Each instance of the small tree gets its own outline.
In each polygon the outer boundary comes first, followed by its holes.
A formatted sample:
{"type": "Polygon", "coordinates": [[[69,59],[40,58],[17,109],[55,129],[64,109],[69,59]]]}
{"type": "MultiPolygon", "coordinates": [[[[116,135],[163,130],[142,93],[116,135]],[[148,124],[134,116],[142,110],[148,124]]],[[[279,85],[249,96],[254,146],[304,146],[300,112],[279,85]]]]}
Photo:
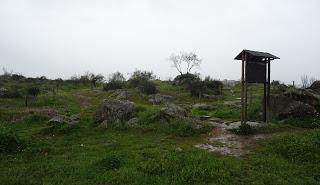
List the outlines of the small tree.
{"type": "Polygon", "coordinates": [[[316,81],[318,80],[314,77],[311,77],[307,75],[305,75],[301,76],[302,89],[303,88],[307,88],[311,86],[315,81],[316,81]]]}
{"type": "Polygon", "coordinates": [[[96,74],[93,73],[89,74],[89,79],[93,87],[96,87],[98,82],[99,83],[100,83],[104,81],[105,77],[103,75],[99,74],[95,75],[96,74]]]}
{"type": "Polygon", "coordinates": [[[35,86],[36,87],[31,87],[27,88],[27,94],[31,96],[36,97],[40,94],[40,88],[35,86]]]}
{"type": "Polygon", "coordinates": [[[123,82],[126,81],[126,80],[123,74],[119,72],[115,72],[115,73],[110,74],[108,80],[108,82],[115,81],[123,82]]]}
{"type": "Polygon", "coordinates": [[[302,89],[303,88],[307,88],[309,83],[309,77],[306,75],[305,75],[301,76],[302,89]]]}
{"type": "Polygon", "coordinates": [[[185,71],[185,74],[189,74],[193,68],[200,67],[202,60],[198,58],[197,54],[196,54],[192,52],[187,53],[183,52],[177,55],[173,54],[172,54],[169,59],[173,63],[173,67],[182,75],[185,71]],[[185,65],[185,69],[183,69],[184,67],[185,65]]]}
{"type": "Polygon", "coordinates": [[[156,77],[152,71],[146,71],[136,70],[132,75],[128,81],[129,81],[129,85],[132,87],[137,87],[143,82],[151,80],[154,80],[156,77]]]}
{"type": "Polygon", "coordinates": [[[121,89],[125,86],[125,80],[126,80],[123,74],[119,72],[115,72],[117,73],[110,74],[108,80],[108,82],[103,85],[103,89],[106,91],[112,90],[121,89]]]}

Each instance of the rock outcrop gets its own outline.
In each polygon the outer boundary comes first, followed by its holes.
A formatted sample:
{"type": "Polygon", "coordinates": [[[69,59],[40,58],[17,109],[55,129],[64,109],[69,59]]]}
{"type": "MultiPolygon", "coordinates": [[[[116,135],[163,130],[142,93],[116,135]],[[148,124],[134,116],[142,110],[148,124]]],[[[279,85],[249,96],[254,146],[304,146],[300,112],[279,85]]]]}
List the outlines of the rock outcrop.
{"type": "Polygon", "coordinates": [[[131,116],[135,109],[135,103],[132,102],[127,100],[107,99],[97,108],[95,115],[95,122],[100,123],[104,122],[105,124],[122,121],[127,121],[131,116]]]}
{"type": "Polygon", "coordinates": [[[55,116],[48,121],[48,123],[52,125],[61,124],[75,125],[79,123],[80,121],[80,116],[78,115],[66,116],[62,115],[58,115],[56,116],[55,116]]]}
{"type": "Polygon", "coordinates": [[[171,103],[176,99],[172,96],[166,95],[157,94],[153,94],[155,95],[149,95],[148,99],[149,98],[148,102],[149,101],[150,103],[157,104],[167,103],[171,103]]]}
{"type": "Polygon", "coordinates": [[[285,119],[289,117],[297,117],[312,116],[317,114],[317,112],[315,108],[311,105],[294,99],[286,96],[284,95],[274,95],[270,96],[270,107],[271,113],[273,117],[277,117],[281,119],[285,119]]]}

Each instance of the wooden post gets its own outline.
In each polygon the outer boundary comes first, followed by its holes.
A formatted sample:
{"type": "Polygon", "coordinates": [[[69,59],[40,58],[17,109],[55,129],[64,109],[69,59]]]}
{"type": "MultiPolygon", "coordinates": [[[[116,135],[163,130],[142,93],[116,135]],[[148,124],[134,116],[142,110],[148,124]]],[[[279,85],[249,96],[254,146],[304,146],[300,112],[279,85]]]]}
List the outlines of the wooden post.
{"type": "Polygon", "coordinates": [[[270,69],[271,64],[271,60],[269,58],[268,61],[268,85],[267,100],[267,109],[266,107],[267,113],[267,120],[266,120],[268,124],[270,117],[270,113],[269,115],[270,109],[270,86],[271,82],[270,84],[271,80],[270,75],[271,67],[270,69]]]}
{"type": "MultiPolygon", "coordinates": [[[[266,116],[267,108],[267,86],[266,88],[267,84],[267,74],[264,74],[264,80],[265,78],[263,85],[264,83],[264,89],[263,104],[263,120],[266,124],[267,120],[267,114],[266,116]]],[[[266,65],[266,69],[267,71],[267,67],[266,65]]]]}
{"type": "Polygon", "coordinates": [[[25,106],[28,107],[28,95],[26,95],[25,98],[25,106]]]}
{"type": "Polygon", "coordinates": [[[248,99],[247,94],[247,89],[248,91],[247,86],[246,71],[247,73],[246,69],[247,61],[247,54],[245,54],[245,62],[246,60],[245,65],[245,94],[244,109],[245,107],[244,112],[245,110],[244,115],[244,123],[248,122],[247,121],[247,97],[248,99]]]}
{"type": "Polygon", "coordinates": [[[245,55],[243,50],[242,57],[242,65],[241,80],[241,124],[243,123],[244,119],[244,69],[245,55]]]}

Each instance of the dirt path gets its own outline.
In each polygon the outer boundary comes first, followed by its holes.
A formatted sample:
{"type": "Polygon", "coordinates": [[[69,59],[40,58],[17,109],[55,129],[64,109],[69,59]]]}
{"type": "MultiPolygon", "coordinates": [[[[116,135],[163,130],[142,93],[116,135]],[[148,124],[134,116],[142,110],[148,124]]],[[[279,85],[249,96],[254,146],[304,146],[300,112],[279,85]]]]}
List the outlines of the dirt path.
{"type": "MultiPolygon", "coordinates": [[[[250,152],[249,148],[254,145],[258,141],[265,139],[268,136],[263,134],[258,134],[250,136],[241,136],[233,133],[229,129],[234,129],[239,127],[241,123],[237,122],[229,123],[220,119],[214,118],[209,120],[216,127],[211,133],[208,139],[207,138],[207,143],[199,144],[195,145],[195,147],[224,155],[230,155],[238,157],[251,153],[250,152]]],[[[249,122],[250,125],[255,126],[265,126],[261,123],[249,122]]]]}

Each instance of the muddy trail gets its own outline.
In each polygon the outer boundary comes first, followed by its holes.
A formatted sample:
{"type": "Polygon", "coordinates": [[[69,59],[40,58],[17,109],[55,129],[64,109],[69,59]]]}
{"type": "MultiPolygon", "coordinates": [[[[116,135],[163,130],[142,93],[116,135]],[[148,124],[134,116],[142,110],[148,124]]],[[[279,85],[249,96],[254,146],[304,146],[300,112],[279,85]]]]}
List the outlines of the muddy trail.
{"type": "MultiPolygon", "coordinates": [[[[216,118],[212,118],[208,121],[215,127],[209,136],[206,143],[198,144],[193,146],[202,149],[207,150],[210,152],[218,153],[222,155],[227,155],[239,157],[250,154],[250,148],[260,141],[265,139],[270,136],[263,134],[257,134],[248,136],[244,136],[238,135],[231,131],[233,129],[237,129],[242,124],[239,122],[229,122],[216,118]]],[[[252,122],[248,122],[249,125],[253,127],[264,127],[265,125],[264,123],[252,122]]]]}

